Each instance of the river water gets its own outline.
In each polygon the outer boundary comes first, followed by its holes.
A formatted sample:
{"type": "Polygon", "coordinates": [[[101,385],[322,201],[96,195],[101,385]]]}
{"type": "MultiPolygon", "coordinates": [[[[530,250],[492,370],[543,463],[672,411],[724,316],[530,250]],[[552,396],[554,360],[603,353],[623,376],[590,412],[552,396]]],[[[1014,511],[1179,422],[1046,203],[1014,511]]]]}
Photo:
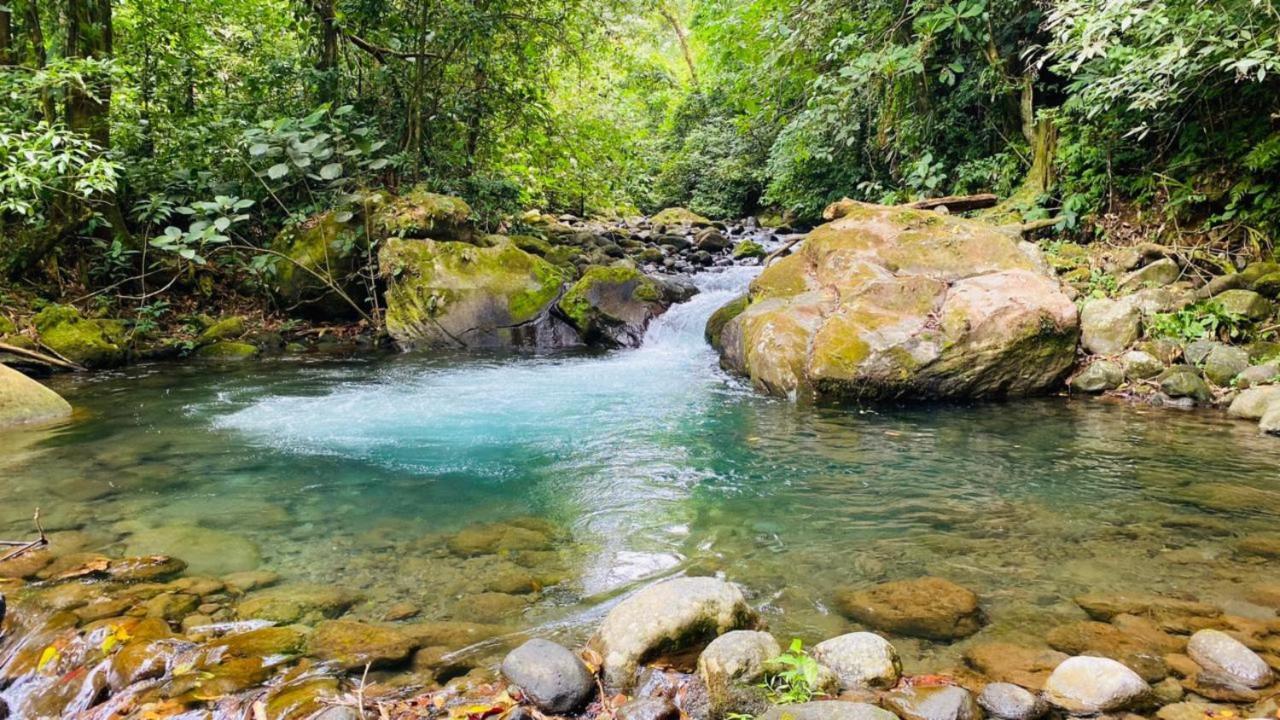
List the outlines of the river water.
{"type": "MultiPolygon", "coordinates": [[[[668,575],[716,573],[745,585],[778,634],[820,640],[853,627],[830,608],[835,589],[931,573],[977,590],[991,623],[973,641],[1038,636],[1054,624],[1082,616],[1070,598],[1085,591],[1162,592],[1224,603],[1241,613],[1268,615],[1245,600],[1251,583],[1280,579],[1277,560],[1241,551],[1241,538],[1275,532],[1280,518],[1280,442],[1222,416],[1057,398],[1019,402],[877,408],[816,408],[763,397],[722,372],[701,334],[708,315],[743,289],[754,269],[732,268],[698,276],[701,294],[657,320],[641,349],[539,356],[429,357],[411,355],[345,360],[285,359],[232,367],[160,365],[57,381],[79,412],[76,421],[60,428],[0,435],[0,528],[7,537],[27,534],[31,509],[39,504],[56,539],[108,553],[170,552],[191,562],[191,572],[217,575],[253,567],[273,569],[287,580],[339,585],[363,594],[354,616],[376,619],[398,602],[418,609],[423,617],[496,622],[579,639],[620,593],[668,575]],[[450,538],[465,527],[531,519],[553,524],[557,543],[534,558],[540,592],[495,598],[487,579],[510,571],[516,556],[463,557],[449,550],[450,538]]],[[[962,648],[902,640],[907,666],[935,668],[962,648]]]]}

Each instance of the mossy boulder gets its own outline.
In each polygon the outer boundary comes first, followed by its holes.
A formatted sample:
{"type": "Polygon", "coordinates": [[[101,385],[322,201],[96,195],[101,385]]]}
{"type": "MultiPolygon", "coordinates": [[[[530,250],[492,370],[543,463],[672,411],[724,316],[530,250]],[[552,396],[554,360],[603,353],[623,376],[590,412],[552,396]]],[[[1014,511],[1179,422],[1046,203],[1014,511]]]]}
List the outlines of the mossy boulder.
{"type": "Polygon", "coordinates": [[[78,364],[94,369],[113,367],[123,364],[128,359],[128,333],[126,323],[121,320],[84,318],[75,307],[54,304],[46,307],[34,317],[33,322],[40,335],[40,341],[58,354],[78,364]]]}
{"type": "Polygon", "coordinates": [[[1249,320],[1260,320],[1269,317],[1274,309],[1274,304],[1258,293],[1253,291],[1240,289],[1232,289],[1214,296],[1213,301],[1219,304],[1226,312],[1241,316],[1249,320]]]}
{"type": "Polygon", "coordinates": [[[733,256],[735,259],[764,258],[768,254],[763,245],[753,240],[748,239],[739,243],[734,247],[733,256]]]}
{"type": "Polygon", "coordinates": [[[469,205],[461,198],[431,192],[421,186],[417,186],[385,203],[375,214],[374,224],[384,234],[391,237],[464,241],[471,241],[475,235],[469,223],[471,212],[469,205]]]}
{"type": "Polygon", "coordinates": [[[680,286],[645,274],[628,265],[615,265],[606,267],[591,267],[564,295],[557,307],[587,343],[611,346],[637,347],[641,343],[648,324],[672,304],[688,297],[691,293],[680,286]]]}
{"type": "Polygon", "coordinates": [[[671,207],[663,210],[652,216],[651,223],[655,225],[668,226],[680,226],[707,227],[712,225],[712,221],[686,208],[678,207],[671,207]]]}
{"type": "Polygon", "coordinates": [[[567,271],[522,250],[506,240],[491,247],[479,247],[467,243],[393,238],[384,243],[379,255],[380,274],[386,283],[386,323],[389,334],[404,348],[556,348],[580,343],[575,330],[551,312],[568,278],[567,271]]]}
{"type": "Polygon", "coordinates": [[[1078,312],[1034,247],[993,225],[958,217],[850,202],[840,208],[839,218],[810,232],[799,252],[769,265],[752,284],[746,308],[722,327],[720,348],[723,366],[750,378],[758,389],[784,396],[800,394],[822,399],[987,397],[1020,396],[1043,392],[1056,386],[1073,365],[1079,329],[1078,312]]]}
{"type": "Polygon", "coordinates": [[[220,341],[237,339],[246,333],[246,323],[244,317],[232,316],[214,322],[210,325],[199,335],[198,340],[199,344],[208,344],[220,341]]]}
{"type": "Polygon", "coordinates": [[[14,322],[8,318],[0,314],[0,336],[5,336],[16,333],[18,329],[14,322]]]}
{"type": "Polygon", "coordinates": [[[0,428],[16,425],[49,422],[70,416],[72,409],[70,405],[56,393],[35,381],[18,372],[0,363],[0,428]]]}
{"type": "Polygon", "coordinates": [[[721,347],[721,338],[725,325],[742,313],[750,303],[747,295],[742,295],[731,301],[714,312],[708,320],[704,330],[704,337],[708,343],[718,351],[721,347]]]}
{"type": "Polygon", "coordinates": [[[202,359],[221,362],[232,362],[252,359],[258,356],[260,352],[259,348],[249,343],[230,341],[219,341],[202,347],[195,352],[196,356],[202,359]]]}
{"type": "Polygon", "coordinates": [[[366,260],[367,243],[362,224],[351,211],[332,210],[313,216],[301,224],[284,229],[271,243],[270,249],[281,255],[273,263],[274,291],[287,308],[294,308],[312,317],[345,318],[355,315],[354,308],[336,291],[340,290],[350,297],[359,298],[357,272],[366,260]]]}

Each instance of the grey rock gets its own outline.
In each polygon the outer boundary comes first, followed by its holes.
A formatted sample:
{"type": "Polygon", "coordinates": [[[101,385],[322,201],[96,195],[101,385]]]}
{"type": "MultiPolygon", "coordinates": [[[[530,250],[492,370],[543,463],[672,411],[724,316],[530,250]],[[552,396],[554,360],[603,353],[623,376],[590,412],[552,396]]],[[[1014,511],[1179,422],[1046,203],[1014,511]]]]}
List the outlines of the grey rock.
{"type": "Polygon", "coordinates": [[[766,672],[769,662],[781,655],[781,647],[769,633],[746,630],[730,631],[712,641],[698,658],[698,673],[706,687],[714,715],[723,715],[731,713],[754,714],[764,710],[768,705],[767,697],[758,684],[766,672]]]}
{"type": "Polygon", "coordinates": [[[982,720],[983,711],[970,693],[965,689],[951,685],[923,686],[910,687],[885,693],[880,700],[884,706],[904,720],[982,720]]]}
{"type": "Polygon", "coordinates": [[[773,707],[761,717],[761,720],[898,720],[894,714],[881,708],[865,703],[837,701],[816,701],[812,702],[773,707]]]}
{"type": "Polygon", "coordinates": [[[1234,638],[1221,631],[1206,629],[1196,632],[1190,639],[1187,646],[1187,654],[1197,663],[1209,671],[1218,673],[1249,688],[1260,688],[1270,684],[1275,678],[1269,666],[1261,657],[1234,638]]]}
{"type": "Polygon", "coordinates": [[[1193,365],[1201,365],[1211,352],[1217,347],[1223,344],[1219,342],[1211,339],[1200,339],[1192,342],[1187,345],[1183,352],[1184,359],[1189,363],[1193,365]]]}
{"type": "Polygon", "coordinates": [[[901,663],[895,648],[885,639],[873,633],[865,632],[854,632],[824,641],[813,648],[813,657],[820,663],[831,669],[839,679],[840,687],[847,690],[875,688],[889,688],[896,684],[901,674],[901,663]]]}
{"type": "Polygon", "coordinates": [[[1203,369],[1205,377],[1218,386],[1228,386],[1232,380],[1249,366],[1249,359],[1248,352],[1242,348],[1220,345],[1211,350],[1204,360],[1203,369]]]}
{"type": "Polygon", "coordinates": [[[1057,666],[1046,681],[1044,691],[1049,703],[1072,714],[1089,714],[1109,712],[1128,708],[1144,699],[1151,690],[1146,682],[1132,670],[1117,661],[1107,658],[1087,656],[1075,656],[1067,659],[1057,666]]]}
{"type": "Polygon", "coordinates": [[[1195,369],[1184,365],[1171,367],[1159,376],[1161,390],[1172,398],[1188,398],[1202,403],[1209,401],[1212,397],[1211,390],[1195,369]]]}
{"type": "Polygon", "coordinates": [[[1233,417],[1243,419],[1257,420],[1263,417],[1271,406],[1280,406],[1280,385],[1266,385],[1247,388],[1238,394],[1229,407],[1228,414],[1233,417]]]}
{"type": "Polygon", "coordinates": [[[1254,291],[1239,289],[1232,289],[1216,295],[1211,299],[1223,307],[1227,312],[1242,316],[1250,320],[1259,320],[1267,318],[1272,314],[1274,307],[1272,303],[1260,294],[1254,291]]]}
{"type": "Polygon", "coordinates": [[[1247,368],[1238,375],[1236,379],[1237,387],[1244,389],[1273,382],[1280,377],[1280,366],[1269,364],[1254,365],[1247,368]]]}
{"type": "Polygon", "coordinates": [[[1144,288],[1159,287],[1171,284],[1177,281],[1181,274],[1181,269],[1173,259],[1164,258],[1129,273],[1119,280],[1119,288],[1123,291],[1130,291],[1144,288]]]}
{"type": "Polygon", "coordinates": [[[680,720],[680,711],[671,701],[664,698],[639,698],[628,702],[618,708],[615,714],[616,720],[680,720]]]}
{"type": "Polygon", "coordinates": [[[601,654],[606,685],[613,691],[626,692],[632,685],[640,660],[658,649],[677,650],[695,647],[731,630],[755,627],[758,618],[738,587],[730,583],[710,577],[686,577],[665,581],[645,588],[625,599],[610,611],[588,644],[601,654]]]}
{"type": "Polygon", "coordinates": [[[1276,435],[1280,436],[1280,404],[1273,404],[1259,421],[1259,429],[1264,433],[1270,435],[1276,435]]]}
{"type": "Polygon", "coordinates": [[[711,252],[719,252],[729,248],[732,244],[721,232],[713,228],[709,228],[703,230],[698,233],[695,239],[695,246],[700,250],[711,252]]]}
{"type": "Polygon", "coordinates": [[[1036,720],[1049,711],[1049,705],[1043,698],[1019,686],[1009,683],[993,683],[986,686],[977,698],[978,704],[991,715],[1002,720],[1036,720]]]}
{"type": "Polygon", "coordinates": [[[1099,393],[1119,387],[1124,381],[1124,372],[1120,365],[1114,362],[1106,360],[1094,360],[1070,380],[1070,386],[1072,390],[1085,393],[1099,393]]]}
{"type": "Polygon", "coordinates": [[[1133,350],[1123,354],[1120,359],[1126,377],[1134,379],[1144,379],[1156,376],[1164,370],[1164,363],[1152,354],[1141,350],[1133,350]]]}
{"type": "Polygon", "coordinates": [[[1085,304],[1080,316],[1083,346],[1094,354],[1105,355],[1114,355],[1124,351],[1139,338],[1141,318],[1138,309],[1131,303],[1124,300],[1094,299],[1085,304]]]}
{"type": "Polygon", "coordinates": [[[573,652],[553,642],[541,639],[532,639],[509,653],[501,663],[501,672],[508,681],[520,687],[526,697],[541,710],[555,715],[574,711],[585,705],[595,689],[594,679],[590,671],[573,652]]]}

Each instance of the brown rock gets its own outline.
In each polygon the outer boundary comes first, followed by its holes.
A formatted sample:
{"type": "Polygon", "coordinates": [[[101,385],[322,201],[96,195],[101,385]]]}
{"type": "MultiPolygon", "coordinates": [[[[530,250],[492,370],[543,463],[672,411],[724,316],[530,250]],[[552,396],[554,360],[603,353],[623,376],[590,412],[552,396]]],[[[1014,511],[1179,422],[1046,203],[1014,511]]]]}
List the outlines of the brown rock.
{"type": "Polygon", "coordinates": [[[935,577],[923,577],[912,580],[887,582],[864,590],[846,590],[837,595],[836,604],[844,614],[874,628],[897,634],[939,640],[947,640],[965,637],[978,631],[984,623],[976,594],[950,581],[935,577]]]}
{"type": "Polygon", "coordinates": [[[1236,546],[1241,553],[1269,558],[1280,558],[1280,534],[1268,533],[1249,535],[1241,539],[1236,546]]]}
{"type": "MultiPolygon", "coordinates": [[[[1167,636],[1167,640],[1152,638],[1156,642],[1150,642],[1129,634],[1112,625],[1093,621],[1085,621],[1057,626],[1047,634],[1046,639],[1052,648],[1073,655],[1092,655],[1106,657],[1121,662],[1149,682],[1155,682],[1167,676],[1169,671],[1162,657],[1163,653],[1178,647],[1178,642],[1167,636]]],[[[1153,628],[1153,633],[1164,635],[1153,628]]]]}
{"type": "Polygon", "coordinates": [[[973,644],[964,651],[964,659],[972,667],[994,681],[1011,683],[1032,690],[1041,690],[1046,680],[1059,663],[1067,659],[1068,655],[1048,648],[1035,648],[1000,642],[973,644]]]}
{"type": "Polygon", "coordinates": [[[1106,594],[1087,594],[1075,598],[1075,602],[1094,620],[1108,621],[1117,615],[1126,614],[1143,616],[1159,619],[1188,616],[1203,617],[1214,617],[1222,614],[1219,609],[1206,603],[1152,595],[1106,594]]]}
{"type": "Polygon", "coordinates": [[[373,667],[384,667],[405,661],[416,646],[411,637],[395,628],[347,620],[329,620],[319,624],[307,643],[307,649],[309,654],[323,661],[333,662],[344,669],[362,668],[367,664],[373,667]]]}

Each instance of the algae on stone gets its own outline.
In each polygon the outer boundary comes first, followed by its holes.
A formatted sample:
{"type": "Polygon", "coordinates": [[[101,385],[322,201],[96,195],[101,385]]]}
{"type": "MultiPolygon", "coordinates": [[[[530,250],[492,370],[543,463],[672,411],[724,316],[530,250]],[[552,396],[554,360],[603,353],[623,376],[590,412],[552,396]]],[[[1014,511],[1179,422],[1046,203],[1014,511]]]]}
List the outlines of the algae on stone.
{"type": "Polygon", "coordinates": [[[39,333],[41,342],[58,354],[76,363],[92,369],[111,367],[122,364],[127,359],[128,333],[125,321],[109,319],[86,319],[73,306],[53,304],[46,307],[34,317],[33,322],[39,333]]]}
{"type": "Polygon", "coordinates": [[[39,383],[0,363],[0,428],[13,425],[30,424],[53,421],[70,416],[72,408],[62,397],[39,383]]]}
{"type": "Polygon", "coordinates": [[[631,266],[620,265],[590,267],[579,280],[569,288],[557,305],[558,310],[566,317],[587,343],[637,347],[650,321],[662,313],[677,295],[667,284],[648,276],[631,266]]]}

